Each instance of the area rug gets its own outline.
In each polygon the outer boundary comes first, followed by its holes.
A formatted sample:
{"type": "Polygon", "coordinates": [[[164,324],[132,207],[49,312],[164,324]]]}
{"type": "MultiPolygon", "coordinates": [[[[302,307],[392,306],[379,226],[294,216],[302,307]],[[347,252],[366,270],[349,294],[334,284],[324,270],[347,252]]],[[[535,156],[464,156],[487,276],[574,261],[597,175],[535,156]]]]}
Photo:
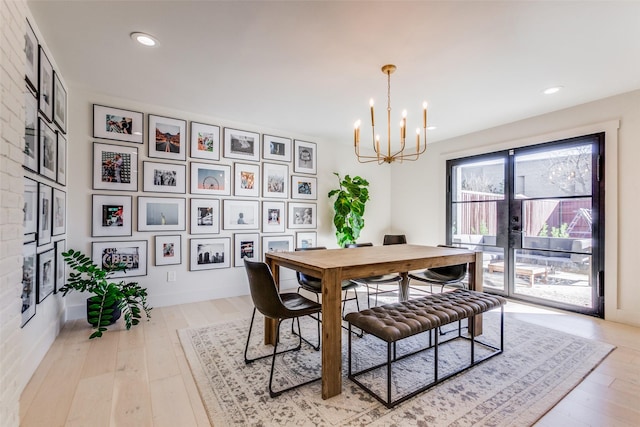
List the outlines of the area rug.
{"type": "MultiPolygon", "coordinates": [[[[245,366],[243,354],[250,319],[177,331],[210,420],[215,427],[233,425],[254,426],[531,426],[578,384],[613,350],[613,346],[563,333],[511,318],[506,314],[505,319],[505,349],[503,353],[442,383],[391,409],[385,407],[347,378],[347,332],[343,330],[343,381],[342,394],[326,400],[321,399],[321,383],[316,382],[271,399],[268,392],[270,357],[245,366]]],[[[274,385],[276,390],[319,375],[321,354],[304,345],[301,350],[277,357],[274,385]]],[[[433,369],[425,364],[430,355],[427,351],[421,357],[426,360],[408,359],[404,366],[394,367],[394,394],[428,381],[433,369]]],[[[354,337],[354,366],[363,367],[385,358],[386,344],[366,334],[363,338],[354,337]]],[[[452,343],[441,347],[439,370],[444,374],[469,358],[468,342],[463,349],[452,343]]],[[[499,341],[499,313],[486,313],[482,340],[496,345],[499,341]]],[[[272,347],[262,345],[263,324],[259,318],[250,345],[251,355],[268,354],[272,347]]],[[[385,371],[373,371],[364,381],[374,388],[385,387],[385,371]]],[[[317,333],[315,321],[303,320],[303,336],[313,339],[317,333]]],[[[283,325],[283,346],[295,344],[290,338],[290,322],[283,325]]],[[[398,348],[401,353],[417,343],[407,342],[398,348]]]]}

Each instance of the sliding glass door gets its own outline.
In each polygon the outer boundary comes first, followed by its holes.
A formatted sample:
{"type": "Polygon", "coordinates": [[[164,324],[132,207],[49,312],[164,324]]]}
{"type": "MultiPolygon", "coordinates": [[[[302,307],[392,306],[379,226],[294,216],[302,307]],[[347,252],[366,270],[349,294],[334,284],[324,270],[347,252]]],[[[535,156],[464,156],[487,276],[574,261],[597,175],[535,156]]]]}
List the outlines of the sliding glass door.
{"type": "Polygon", "coordinates": [[[600,134],[447,161],[448,187],[447,195],[448,243],[483,251],[484,283],[485,290],[525,300],[593,315],[603,316],[603,284],[604,239],[603,218],[604,184],[602,175],[604,136],[600,134]]]}

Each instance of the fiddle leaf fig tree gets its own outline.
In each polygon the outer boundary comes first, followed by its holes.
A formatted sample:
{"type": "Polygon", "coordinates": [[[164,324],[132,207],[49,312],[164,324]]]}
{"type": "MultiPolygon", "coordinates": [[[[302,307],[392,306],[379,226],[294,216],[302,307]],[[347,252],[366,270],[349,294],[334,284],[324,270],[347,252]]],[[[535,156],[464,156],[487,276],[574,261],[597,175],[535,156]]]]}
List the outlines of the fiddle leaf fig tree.
{"type": "Polygon", "coordinates": [[[336,228],[336,235],[338,246],[343,247],[347,244],[356,243],[365,224],[364,217],[365,205],[369,198],[368,181],[358,176],[351,178],[348,174],[342,179],[338,173],[334,173],[338,178],[339,184],[339,188],[332,190],[327,194],[329,198],[337,196],[334,202],[334,224],[336,228]]]}

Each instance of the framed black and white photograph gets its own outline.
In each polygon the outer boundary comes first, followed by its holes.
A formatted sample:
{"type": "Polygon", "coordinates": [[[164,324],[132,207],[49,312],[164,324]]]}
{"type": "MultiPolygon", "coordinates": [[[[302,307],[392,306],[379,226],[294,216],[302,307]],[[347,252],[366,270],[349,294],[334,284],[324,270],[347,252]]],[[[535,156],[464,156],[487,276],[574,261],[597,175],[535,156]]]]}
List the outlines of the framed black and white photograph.
{"type": "Polygon", "coordinates": [[[285,201],[262,201],[262,232],[269,233],[278,232],[283,233],[285,230],[285,201]]]}
{"type": "Polygon", "coordinates": [[[28,20],[27,21],[25,36],[25,45],[24,49],[25,57],[25,79],[29,86],[35,91],[37,91],[38,81],[38,48],[39,44],[35,33],[28,20]]]}
{"type": "Polygon", "coordinates": [[[317,246],[317,232],[296,232],[296,248],[311,248],[317,246]]]}
{"type": "Polygon", "coordinates": [[[196,122],[191,122],[191,130],[190,134],[191,140],[190,155],[194,158],[213,160],[217,161],[220,160],[220,130],[219,126],[210,125],[196,122]]]}
{"type": "Polygon", "coordinates": [[[66,187],[67,161],[67,141],[65,137],[59,132],[57,132],[57,182],[62,185],[66,187]]]}
{"type": "Polygon", "coordinates": [[[63,191],[53,187],[53,206],[52,231],[52,235],[60,235],[66,233],[66,193],[63,191]]]}
{"type": "Polygon", "coordinates": [[[160,158],[172,160],[186,160],[186,120],[164,117],[150,114],[148,115],[149,129],[149,157],[160,158]]]}
{"type": "Polygon", "coordinates": [[[55,242],[55,284],[54,293],[57,293],[60,288],[65,285],[66,281],[66,263],[62,254],[66,249],[66,240],[60,240],[55,242]]]}
{"type": "Polygon", "coordinates": [[[110,277],[114,278],[143,276],[147,275],[147,240],[141,240],[137,241],[124,241],[92,242],[92,261],[99,267],[103,269],[110,269],[122,264],[126,267],[125,271],[114,272],[110,277]]]}
{"type": "Polygon", "coordinates": [[[190,201],[190,234],[218,234],[220,231],[220,201],[216,199],[198,199],[192,198],[190,201]]]}
{"type": "Polygon", "coordinates": [[[38,172],[39,161],[38,152],[38,113],[37,100],[31,92],[27,91],[25,93],[25,138],[24,159],[23,166],[28,169],[34,172],[38,172]]]}
{"type": "Polygon", "coordinates": [[[39,174],[56,182],[57,172],[57,141],[56,134],[52,128],[43,119],[39,119],[39,174]]]}
{"type": "Polygon", "coordinates": [[[245,160],[260,161],[259,137],[258,133],[244,131],[235,129],[225,128],[224,131],[224,157],[229,158],[245,160]]]}
{"type": "Polygon", "coordinates": [[[270,198],[288,198],[288,183],[289,179],[288,172],[288,165],[284,164],[277,164],[264,162],[263,165],[263,197],[270,198]]]}
{"type": "Polygon", "coordinates": [[[23,215],[24,241],[29,242],[35,240],[37,230],[38,218],[38,183],[34,180],[24,177],[24,198],[23,215]]]}
{"type": "Polygon", "coordinates": [[[225,268],[230,268],[231,262],[230,238],[194,238],[190,239],[190,271],[194,271],[225,268]]]}
{"type": "Polygon", "coordinates": [[[120,141],[141,144],[143,143],[143,113],[122,109],[93,104],[93,137],[120,141]]]}
{"type": "Polygon", "coordinates": [[[260,261],[259,240],[259,233],[236,233],[234,236],[234,267],[243,267],[245,259],[252,261],[260,261]]]}
{"type": "Polygon", "coordinates": [[[294,239],[292,235],[285,235],[281,236],[262,236],[262,253],[275,252],[280,252],[293,251],[294,239]]]}
{"type": "Polygon", "coordinates": [[[140,196],[138,199],[138,231],[182,231],[186,229],[186,199],[182,198],[174,198],[144,197],[140,196]]]}
{"type": "Polygon", "coordinates": [[[157,235],[155,238],[155,266],[170,265],[178,265],[182,263],[181,242],[181,235],[157,235]]]}
{"type": "Polygon", "coordinates": [[[92,237],[132,236],[132,196],[94,195],[92,197],[92,237]]]}
{"type": "Polygon", "coordinates": [[[290,138],[286,138],[269,135],[263,135],[263,142],[262,157],[266,160],[273,160],[285,162],[290,162],[292,157],[291,153],[292,151],[292,141],[290,138]]]}
{"type": "Polygon", "coordinates": [[[294,172],[299,173],[316,174],[317,170],[316,163],[317,155],[315,143],[296,140],[294,142],[294,172]]]}
{"type": "Polygon", "coordinates": [[[291,199],[302,199],[317,200],[317,178],[308,176],[300,175],[291,175],[291,199]]]}
{"type": "Polygon", "coordinates": [[[148,192],[173,193],[186,194],[186,165],[143,161],[143,191],[148,192]]]}
{"type": "Polygon", "coordinates": [[[23,260],[22,289],[21,295],[22,305],[22,315],[21,328],[35,315],[36,309],[36,294],[37,272],[37,266],[36,243],[34,242],[23,245],[23,260]]]}
{"type": "Polygon", "coordinates": [[[259,211],[259,200],[235,200],[227,199],[223,201],[223,228],[226,230],[236,230],[247,229],[245,230],[259,229],[259,222],[260,218],[259,211]]]}
{"type": "Polygon", "coordinates": [[[288,202],[288,228],[293,229],[315,229],[317,225],[316,217],[317,213],[317,205],[314,203],[302,203],[288,202]]]}
{"type": "Polygon", "coordinates": [[[38,201],[38,229],[37,236],[38,246],[42,246],[51,242],[52,230],[52,226],[51,222],[52,216],[52,188],[45,184],[39,182],[38,187],[39,194],[38,201]]]}
{"type": "Polygon", "coordinates": [[[259,173],[260,168],[258,164],[248,164],[235,162],[234,167],[234,196],[259,197],[260,176],[259,173]]]}
{"type": "Polygon", "coordinates": [[[54,71],[53,101],[53,121],[63,133],[66,133],[67,115],[67,93],[59,77],[58,73],[54,71]]]}
{"type": "Polygon", "coordinates": [[[39,52],[39,108],[43,115],[48,121],[52,121],[53,105],[52,99],[53,91],[53,67],[42,47],[40,45],[39,52]]]}
{"type": "Polygon", "coordinates": [[[191,194],[221,195],[231,195],[231,167],[228,165],[222,165],[202,163],[191,162],[191,194]]]}
{"type": "Polygon", "coordinates": [[[93,148],[93,189],[131,191],[138,191],[138,149],[134,147],[100,143],[94,143],[93,148]]]}
{"type": "Polygon", "coordinates": [[[55,283],[55,252],[53,248],[42,253],[38,254],[38,270],[37,303],[39,304],[49,295],[54,291],[55,283]]]}

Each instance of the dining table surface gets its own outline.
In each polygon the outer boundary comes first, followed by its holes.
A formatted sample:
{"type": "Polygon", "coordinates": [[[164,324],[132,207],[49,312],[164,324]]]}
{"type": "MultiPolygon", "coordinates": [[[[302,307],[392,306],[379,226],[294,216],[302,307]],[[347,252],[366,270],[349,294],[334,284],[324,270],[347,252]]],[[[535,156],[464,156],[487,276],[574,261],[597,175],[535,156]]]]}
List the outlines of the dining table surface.
{"type": "MultiPolygon", "coordinates": [[[[399,292],[399,301],[409,299],[409,282],[408,273],[436,267],[468,263],[468,283],[471,290],[482,291],[482,252],[458,248],[404,244],[393,245],[371,246],[343,249],[332,249],[305,251],[265,252],[265,261],[269,266],[276,282],[279,286],[280,267],[288,268],[318,278],[322,280],[322,356],[322,398],[327,399],[342,393],[342,345],[341,284],[343,280],[354,279],[387,274],[402,274],[399,292]]],[[[265,344],[275,344],[277,321],[265,318],[265,344]]],[[[480,315],[475,320],[476,334],[482,334],[482,320],[480,315]]]]}

